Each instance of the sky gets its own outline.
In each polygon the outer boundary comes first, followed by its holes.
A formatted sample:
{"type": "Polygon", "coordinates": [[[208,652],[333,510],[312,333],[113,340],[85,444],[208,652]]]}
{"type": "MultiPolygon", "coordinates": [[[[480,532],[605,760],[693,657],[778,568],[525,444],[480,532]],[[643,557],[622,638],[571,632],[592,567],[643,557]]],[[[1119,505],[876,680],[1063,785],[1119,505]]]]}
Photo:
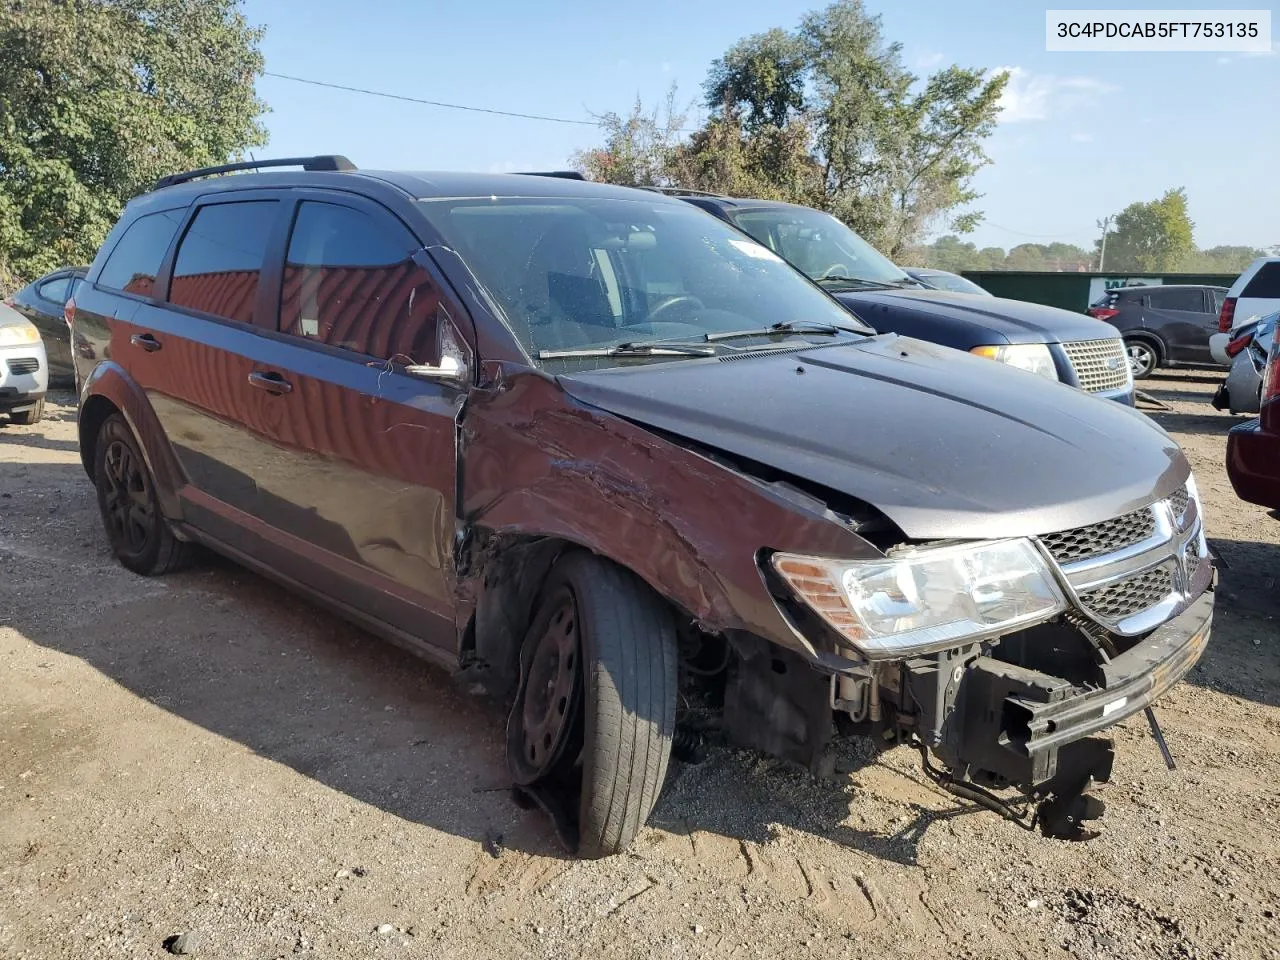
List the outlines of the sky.
{"type": "MultiPolygon", "coordinates": [[[[869,11],[881,15],[885,38],[902,43],[907,67],[922,76],[949,64],[1011,71],[999,127],[985,145],[993,163],[974,178],[985,220],[967,239],[982,247],[1061,241],[1091,247],[1099,234],[1097,221],[1134,201],[1154,199],[1170,187],[1186,187],[1197,245],[1244,244],[1262,247],[1280,243],[1280,44],[1269,54],[1161,53],[1046,53],[1044,6],[1019,0],[866,0],[869,11]]],[[[739,38],[777,26],[791,28],[822,0],[649,0],[643,3],[489,0],[465,3],[430,0],[244,0],[248,21],[267,29],[262,45],[267,71],[432,100],[583,121],[609,111],[625,113],[637,97],[656,105],[675,82],[681,103],[697,102],[709,64],[739,38]]],[[[341,153],[365,168],[504,171],[565,168],[573,151],[601,143],[594,126],[486,115],[354,94],[265,76],[258,83],[271,143],[258,157],[341,153]]],[[[1245,7],[1201,1],[1192,8],[1245,7]]],[[[1089,8],[1133,7],[1091,0],[1089,8]]]]}

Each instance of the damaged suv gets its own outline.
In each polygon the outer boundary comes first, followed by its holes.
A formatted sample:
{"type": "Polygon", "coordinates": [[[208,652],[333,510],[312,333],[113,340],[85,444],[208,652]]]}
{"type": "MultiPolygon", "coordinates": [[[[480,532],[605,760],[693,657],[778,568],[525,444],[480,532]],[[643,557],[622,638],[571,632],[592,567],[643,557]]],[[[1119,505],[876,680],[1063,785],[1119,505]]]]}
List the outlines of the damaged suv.
{"type": "Polygon", "coordinates": [[[1093,735],[1147,706],[1195,664],[1210,634],[1212,578],[1194,480],[1178,445],[1142,415],[1037,376],[931,344],[869,331],[817,286],[734,228],[676,199],[551,176],[360,172],[340,156],[219,167],[172,176],[130,203],[68,307],[78,368],[80,448],[115,556],[142,575],[174,569],[201,543],[312,597],[375,632],[478,678],[509,697],[507,757],[516,788],[549,811],[564,842],[583,857],[622,851],[646,820],[664,783],[673,742],[714,734],[824,770],[836,730],[919,746],[940,784],[1011,815],[993,789],[1011,789],[1038,806],[1046,831],[1070,835],[1094,812],[1084,789],[1111,772],[1111,742],[1093,735]],[[302,171],[213,176],[248,167],[304,167],[302,171]]]}

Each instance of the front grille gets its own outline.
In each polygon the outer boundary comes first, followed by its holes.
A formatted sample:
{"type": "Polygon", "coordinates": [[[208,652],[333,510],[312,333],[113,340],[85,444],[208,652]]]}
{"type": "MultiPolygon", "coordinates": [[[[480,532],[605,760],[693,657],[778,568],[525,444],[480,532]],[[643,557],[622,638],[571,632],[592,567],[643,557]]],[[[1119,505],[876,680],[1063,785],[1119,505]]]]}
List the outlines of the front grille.
{"type": "Polygon", "coordinates": [[[1127,356],[1121,339],[1105,339],[1062,343],[1063,347],[1072,365],[1081,389],[1087,392],[1103,392],[1119,390],[1128,386],[1130,376],[1127,356]]]}
{"type": "Polygon", "coordinates": [[[9,373],[14,374],[32,374],[38,371],[40,366],[38,358],[21,358],[19,359],[10,359],[6,362],[9,373]]]}
{"type": "Polygon", "coordinates": [[[1182,486],[1169,497],[1169,501],[1175,520],[1180,521],[1185,516],[1190,500],[1190,495],[1186,488],[1182,486]]]}
{"type": "Polygon", "coordinates": [[[1040,536],[1041,541],[1055,559],[1061,564],[1069,564],[1114,552],[1149,539],[1156,531],[1155,519],[1149,506],[1122,516],[1087,526],[1040,536]]]}
{"type": "Polygon", "coordinates": [[[1165,599],[1174,590],[1171,572],[1167,566],[1162,566],[1114,583],[1080,594],[1080,600],[1097,618],[1107,623],[1117,623],[1128,617],[1146,610],[1165,599]]]}

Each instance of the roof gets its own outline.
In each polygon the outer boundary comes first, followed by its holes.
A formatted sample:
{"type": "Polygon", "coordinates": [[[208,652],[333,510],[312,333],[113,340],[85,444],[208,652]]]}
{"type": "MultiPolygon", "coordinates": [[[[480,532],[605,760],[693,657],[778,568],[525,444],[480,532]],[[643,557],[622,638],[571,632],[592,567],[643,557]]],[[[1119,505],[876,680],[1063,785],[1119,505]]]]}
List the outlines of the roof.
{"type": "Polygon", "coordinates": [[[378,179],[398,187],[412,196],[420,198],[527,197],[594,197],[653,201],[660,198],[652,192],[632,188],[553,176],[539,176],[516,173],[501,174],[433,171],[417,172],[370,171],[362,170],[354,175],[378,179]]]}
{"type": "Polygon", "coordinates": [[[1190,284],[1136,284],[1120,287],[1113,287],[1105,292],[1110,293],[1125,293],[1134,291],[1145,292],[1155,289],[1165,291],[1214,289],[1213,290],[1224,290],[1228,288],[1220,284],[1194,283],[1190,284]]]}
{"type": "Polygon", "coordinates": [[[165,207],[172,202],[183,205],[196,196],[224,190],[277,189],[303,186],[351,189],[353,182],[372,181],[414,198],[534,197],[538,198],[593,197],[677,203],[651,192],[557,176],[505,173],[381,171],[360,169],[340,171],[247,172],[204,177],[161,186],[135,199],[137,205],[165,207]]]}

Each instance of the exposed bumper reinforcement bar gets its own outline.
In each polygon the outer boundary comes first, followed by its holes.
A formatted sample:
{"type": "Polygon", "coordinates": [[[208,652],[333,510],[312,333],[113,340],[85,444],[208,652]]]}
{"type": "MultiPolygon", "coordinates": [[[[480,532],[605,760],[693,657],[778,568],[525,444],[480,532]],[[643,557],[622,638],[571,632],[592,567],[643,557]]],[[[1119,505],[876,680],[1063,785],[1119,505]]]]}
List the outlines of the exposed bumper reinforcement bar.
{"type": "Polygon", "coordinates": [[[957,705],[962,733],[957,754],[965,767],[1032,790],[1060,775],[1060,751],[1069,746],[1149,706],[1193,667],[1204,651],[1210,635],[1214,595],[1207,591],[1177,617],[1161,626],[1137,644],[1100,667],[1100,683],[1083,689],[1060,678],[986,657],[977,658],[966,670],[957,705]]]}

